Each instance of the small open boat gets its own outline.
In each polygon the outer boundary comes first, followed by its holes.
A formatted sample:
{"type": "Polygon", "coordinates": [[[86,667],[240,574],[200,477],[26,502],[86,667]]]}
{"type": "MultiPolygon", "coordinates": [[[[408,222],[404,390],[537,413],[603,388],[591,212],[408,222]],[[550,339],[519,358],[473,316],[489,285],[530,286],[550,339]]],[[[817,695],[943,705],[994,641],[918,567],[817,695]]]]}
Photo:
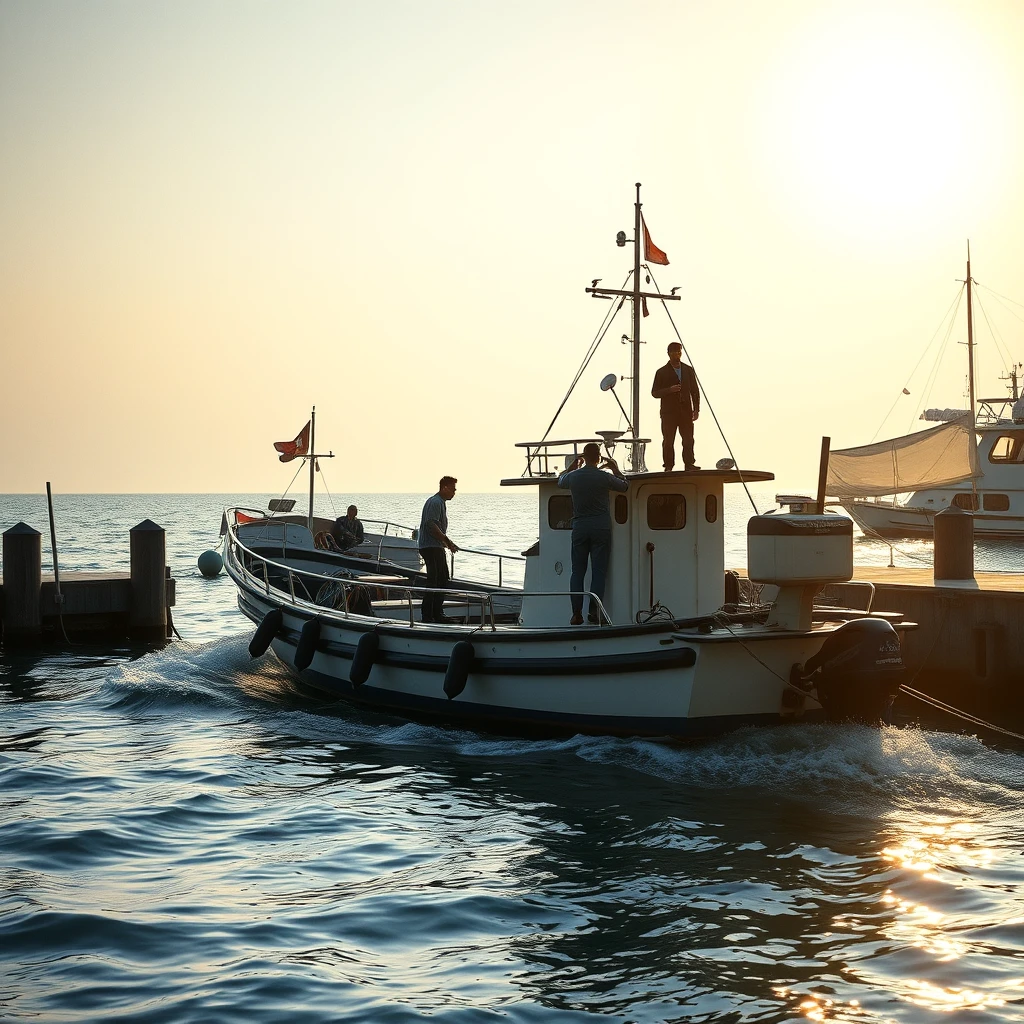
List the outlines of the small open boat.
{"type": "Polygon", "coordinates": [[[740,603],[737,580],[725,572],[724,485],[772,480],[772,473],[723,468],[678,472],[647,472],[639,427],[640,315],[645,302],[678,298],[642,289],[641,239],[645,234],[637,185],[632,286],[621,291],[587,289],[599,297],[620,296],[633,304],[633,398],[626,444],[630,450],[627,490],[614,496],[611,559],[603,601],[589,595],[603,613],[595,624],[568,625],[572,498],[557,482],[559,474],[594,437],[523,442],[527,464],[522,476],[500,481],[503,486],[536,488],[539,540],[526,554],[523,586],[511,586],[501,576],[484,583],[454,577],[446,592],[446,624],[421,621],[419,611],[426,577],[407,566],[319,566],[310,557],[314,527],[290,524],[277,551],[255,545],[242,510],[228,510],[224,562],[238,589],[238,606],[257,626],[249,651],[259,657],[269,650],[313,687],[366,707],[505,731],[542,730],[654,736],[699,736],[748,725],[821,718],[877,722],[885,717],[902,678],[900,631],[912,627],[896,614],[874,615],[866,608],[815,607],[815,596],[825,584],[850,580],[853,570],[852,520],[822,513],[754,515],[748,523],[748,575],[773,601],[740,603]],[[309,536],[292,545],[304,528],[309,536]]]}

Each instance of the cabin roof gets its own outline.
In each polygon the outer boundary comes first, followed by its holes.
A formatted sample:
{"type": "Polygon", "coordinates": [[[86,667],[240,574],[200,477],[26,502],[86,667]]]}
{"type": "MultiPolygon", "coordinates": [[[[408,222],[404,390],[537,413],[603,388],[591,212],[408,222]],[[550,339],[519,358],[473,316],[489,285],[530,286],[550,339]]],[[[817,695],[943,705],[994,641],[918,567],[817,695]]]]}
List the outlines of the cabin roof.
{"type": "MultiPolygon", "coordinates": [[[[699,479],[706,480],[715,479],[723,484],[732,483],[751,483],[775,480],[774,474],[766,471],[750,470],[739,471],[735,470],[702,469],[690,471],[652,472],[636,474],[626,474],[627,481],[644,483],[655,482],[693,482],[699,479]]],[[[501,479],[500,486],[513,486],[536,485],[557,480],[559,474],[550,473],[545,475],[535,474],[529,476],[501,479]]]]}

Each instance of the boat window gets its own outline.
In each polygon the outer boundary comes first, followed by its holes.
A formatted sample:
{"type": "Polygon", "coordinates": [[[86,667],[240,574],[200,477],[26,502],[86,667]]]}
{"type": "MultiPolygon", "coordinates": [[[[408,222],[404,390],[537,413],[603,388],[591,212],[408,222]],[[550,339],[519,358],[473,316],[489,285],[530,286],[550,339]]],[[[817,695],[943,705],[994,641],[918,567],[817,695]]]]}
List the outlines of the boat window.
{"type": "Polygon", "coordinates": [[[550,528],[556,530],[570,530],[573,513],[571,494],[555,494],[548,501],[548,520],[550,528]]]}
{"type": "Polygon", "coordinates": [[[983,508],[987,511],[1009,511],[1009,499],[1007,494],[987,493],[983,495],[983,508]]]}
{"type": "Polygon", "coordinates": [[[628,500],[626,495],[620,493],[615,496],[614,509],[614,516],[616,524],[626,524],[628,516],[628,500]]]}
{"type": "Polygon", "coordinates": [[[716,495],[708,494],[705,500],[705,518],[708,523],[714,523],[718,517],[718,500],[716,495]]]}
{"type": "Polygon", "coordinates": [[[648,496],[647,507],[647,521],[650,528],[656,530],[679,530],[685,528],[686,522],[686,502],[684,496],[680,494],[656,494],[648,496]]]}
{"type": "Polygon", "coordinates": [[[1004,434],[996,438],[989,455],[989,462],[1019,462],[1024,461],[1024,433],[1004,434]]]}
{"type": "Polygon", "coordinates": [[[970,511],[977,511],[978,507],[978,500],[976,495],[971,493],[959,493],[954,496],[952,504],[963,509],[970,511]]]}

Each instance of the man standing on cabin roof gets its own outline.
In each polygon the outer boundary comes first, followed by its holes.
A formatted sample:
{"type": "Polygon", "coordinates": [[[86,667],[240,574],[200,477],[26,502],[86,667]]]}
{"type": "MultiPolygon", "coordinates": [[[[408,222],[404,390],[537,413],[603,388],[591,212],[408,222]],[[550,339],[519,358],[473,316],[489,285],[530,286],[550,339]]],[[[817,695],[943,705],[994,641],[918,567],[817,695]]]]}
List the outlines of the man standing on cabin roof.
{"type": "MultiPolygon", "coordinates": [[[[600,447],[591,441],[568,470],[562,473],[557,482],[559,487],[569,489],[572,495],[573,511],[571,545],[571,574],[570,581],[572,616],[569,625],[582,625],[583,587],[589,559],[591,570],[591,593],[598,598],[603,598],[611,545],[611,521],[608,492],[612,490],[623,492],[628,491],[628,483],[613,458],[608,457],[601,463],[600,447]],[[599,463],[611,469],[611,474],[602,471],[599,463]]],[[[595,625],[601,621],[599,608],[592,597],[588,611],[588,620],[595,625]]]]}
{"type": "Polygon", "coordinates": [[[421,607],[421,617],[423,622],[445,623],[449,621],[443,613],[444,594],[443,587],[449,582],[450,577],[445,549],[456,552],[460,549],[447,536],[448,521],[445,504],[455,496],[457,480],[453,477],[445,476],[440,479],[438,493],[428,498],[423,507],[418,536],[419,552],[425,562],[426,576],[426,587],[430,589],[424,595],[421,607]]]}
{"type": "Polygon", "coordinates": [[[694,421],[699,417],[700,393],[695,374],[691,366],[681,361],[682,346],[677,342],[668,344],[667,351],[670,360],[656,372],[652,388],[652,396],[661,401],[661,423],[663,439],[663,463],[665,471],[671,471],[675,465],[674,448],[676,429],[681,436],[684,467],[687,471],[699,469],[694,460],[694,421]]]}

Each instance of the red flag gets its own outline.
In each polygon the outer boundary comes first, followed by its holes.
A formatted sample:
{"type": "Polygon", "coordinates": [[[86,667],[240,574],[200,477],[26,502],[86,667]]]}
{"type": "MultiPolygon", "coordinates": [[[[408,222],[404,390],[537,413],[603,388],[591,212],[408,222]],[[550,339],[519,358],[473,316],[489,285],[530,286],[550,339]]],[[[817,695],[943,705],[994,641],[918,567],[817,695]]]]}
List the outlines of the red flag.
{"type": "Polygon", "coordinates": [[[279,462],[289,462],[298,457],[306,455],[309,450],[309,438],[311,426],[310,420],[303,428],[298,436],[292,441],[274,442],[274,448],[280,453],[279,462]]]}
{"type": "Polygon", "coordinates": [[[656,246],[652,241],[645,221],[643,221],[644,241],[644,257],[646,262],[662,265],[669,265],[669,260],[665,252],[656,246]]]}

